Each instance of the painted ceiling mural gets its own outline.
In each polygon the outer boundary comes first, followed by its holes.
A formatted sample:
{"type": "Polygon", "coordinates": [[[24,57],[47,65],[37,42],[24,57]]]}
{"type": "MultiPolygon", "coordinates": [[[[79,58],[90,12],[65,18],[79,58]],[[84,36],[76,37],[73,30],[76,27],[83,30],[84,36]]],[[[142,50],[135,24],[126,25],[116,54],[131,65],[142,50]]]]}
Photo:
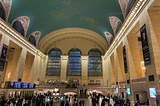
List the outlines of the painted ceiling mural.
{"type": "Polygon", "coordinates": [[[106,36],[104,32],[109,32],[113,37],[115,36],[110,22],[109,17],[113,16],[116,17],[123,23],[124,19],[123,18],[123,14],[119,3],[118,0],[12,0],[12,3],[8,21],[11,24],[18,17],[22,16],[26,16],[30,18],[30,21],[26,35],[27,38],[32,33],[36,31],[40,31],[41,33],[40,39],[44,38],[43,37],[51,32],[59,29],[76,27],[77,28],[83,28],[91,30],[95,32],[96,32],[102,36],[107,40],[106,36]]]}

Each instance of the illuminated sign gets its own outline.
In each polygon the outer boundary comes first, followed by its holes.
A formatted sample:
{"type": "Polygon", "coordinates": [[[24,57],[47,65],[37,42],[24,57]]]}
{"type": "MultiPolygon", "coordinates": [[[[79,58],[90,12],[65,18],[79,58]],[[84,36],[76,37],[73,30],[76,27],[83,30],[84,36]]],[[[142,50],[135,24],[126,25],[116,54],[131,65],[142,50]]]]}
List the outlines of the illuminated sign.
{"type": "Polygon", "coordinates": [[[118,93],[118,88],[116,88],[116,92],[118,93]]]}
{"type": "Polygon", "coordinates": [[[14,82],[10,82],[10,86],[14,86],[14,82]]]}
{"type": "Polygon", "coordinates": [[[22,88],[28,88],[29,83],[22,83],[22,88]]]}
{"type": "Polygon", "coordinates": [[[35,84],[30,83],[29,86],[29,88],[34,88],[35,84]]]}
{"type": "Polygon", "coordinates": [[[149,88],[150,99],[151,98],[156,98],[156,88],[149,88]]]}
{"type": "Polygon", "coordinates": [[[4,88],[9,89],[35,89],[35,84],[33,83],[28,83],[18,82],[14,82],[6,81],[5,84],[4,88]]]}
{"type": "Polygon", "coordinates": [[[129,86],[127,89],[127,94],[130,95],[131,95],[131,92],[129,86]]]}
{"type": "Polygon", "coordinates": [[[23,83],[20,82],[15,82],[14,87],[15,88],[21,88],[21,84],[23,83]]]}

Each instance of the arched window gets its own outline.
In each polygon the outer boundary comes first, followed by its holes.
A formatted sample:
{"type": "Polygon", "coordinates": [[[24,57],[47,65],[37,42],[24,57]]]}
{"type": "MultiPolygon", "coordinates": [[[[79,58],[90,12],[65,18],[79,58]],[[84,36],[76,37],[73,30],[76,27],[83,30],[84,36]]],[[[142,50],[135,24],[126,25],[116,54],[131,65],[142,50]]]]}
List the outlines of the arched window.
{"type": "Polygon", "coordinates": [[[35,47],[36,45],[36,41],[34,36],[32,34],[29,38],[29,42],[31,42],[35,47]]]}
{"type": "Polygon", "coordinates": [[[121,27],[122,23],[119,21],[118,20],[116,31],[116,35],[117,33],[121,27]]]}
{"type": "Polygon", "coordinates": [[[48,61],[46,75],[49,76],[60,76],[61,64],[61,50],[57,48],[53,48],[49,53],[48,61]]]}
{"type": "Polygon", "coordinates": [[[79,49],[75,48],[74,48],[70,50],[69,53],[68,65],[67,74],[69,76],[80,76],[81,74],[81,51],[79,49]]]}
{"type": "Polygon", "coordinates": [[[102,62],[101,55],[101,51],[97,49],[91,49],[88,54],[89,55],[88,64],[88,76],[102,76],[102,62]]]}
{"type": "Polygon", "coordinates": [[[5,19],[5,11],[3,6],[1,2],[0,3],[0,16],[4,21],[5,19]]]}
{"type": "Polygon", "coordinates": [[[128,9],[127,10],[127,14],[125,15],[129,15],[128,14],[134,5],[136,1],[137,0],[131,0],[129,3],[128,9]]]}
{"type": "Polygon", "coordinates": [[[15,30],[23,36],[24,36],[24,30],[22,25],[21,22],[17,21],[15,21],[12,26],[15,30]]]}

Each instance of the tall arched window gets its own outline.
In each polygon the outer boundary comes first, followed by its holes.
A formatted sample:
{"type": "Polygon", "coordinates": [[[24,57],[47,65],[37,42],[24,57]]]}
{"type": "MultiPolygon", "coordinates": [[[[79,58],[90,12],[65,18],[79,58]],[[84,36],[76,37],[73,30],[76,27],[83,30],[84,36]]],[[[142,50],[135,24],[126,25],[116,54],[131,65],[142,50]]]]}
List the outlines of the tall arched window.
{"type": "Polygon", "coordinates": [[[89,55],[88,64],[88,76],[102,76],[102,64],[101,51],[100,50],[95,48],[96,49],[91,49],[88,54],[89,55]]]}
{"type": "Polygon", "coordinates": [[[32,34],[29,38],[29,42],[31,42],[35,47],[36,45],[36,41],[34,36],[32,34]]]}
{"type": "Polygon", "coordinates": [[[80,76],[81,74],[81,51],[79,49],[75,48],[74,48],[70,50],[69,53],[68,66],[67,75],[70,76],[80,76]]]}
{"type": "Polygon", "coordinates": [[[46,75],[49,76],[60,76],[61,64],[61,50],[57,48],[53,48],[49,53],[48,61],[46,75]]]}
{"type": "Polygon", "coordinates": [[[3,6],[1,2],[0,3],[0,16],[4,21],[5,19],[5,11],[3,6]]]}
{"type": "Polygon", "coordinates": [[[21,23],[22,22],[16,21],[15,21],[12,26],[15,30],[23,36],[24,36],[24,29],[21,23]]]}

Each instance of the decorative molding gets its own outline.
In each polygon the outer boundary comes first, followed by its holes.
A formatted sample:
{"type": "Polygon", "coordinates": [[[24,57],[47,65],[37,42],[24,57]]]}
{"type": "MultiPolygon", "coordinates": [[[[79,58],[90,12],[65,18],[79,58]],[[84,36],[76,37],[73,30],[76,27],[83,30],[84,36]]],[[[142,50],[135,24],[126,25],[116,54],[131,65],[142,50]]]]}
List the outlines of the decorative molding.
{"type": "MultiPolygon", "coordinates": [[[[47,43],[45,43],[46,45],[43,46],[44,49],[44,51],[47,51],[46,53],[48,53],[53,48],[54,45],[56,48],[55,43],[62,41],[63,42],[63,40],[67,40],[67,39],[74,39],[74,38],[78,38],[78,39],[84,39],[84,40],[91,41],[91,42],[94,42],[97,45],[97,47],[101,51],[102,54],[105,53],[104,49],[101,47],[101,45],[98,43],[94,41],[86,38],[86,37],[83,36],[83,37],[77,37],[77,36],[74,36],[74,37],[72,36],[68,37],[66,32],[66,35],[63,36],[67,36],[67,37],[64,38],[61,38],[61,39],[57,39],[58,37],[55,37],[54,40],[52,40],[51,41],[49,40],[48,43],[50,43],[50,45],[49,46],[46,46],[47,45],[47,43]],[[46,47],[45,46],[46,46],[46,47]]],[[[70,47],[70,49],[68,49],[69,50],[72,49],[73,47],[70,47]]],[[[90,48],[89,50],[92,49],[93,47],[90,48]]],[[[88,52],[87,52],[88,55],[88,52]]],[[[61,49],[62,50],[62,48],[61,49]]]]}
{"type": "Polygon", "coordinates": [[[31,33],[28,38],[28,41],[30,37],[32,34],[35,38],[36,42],[36,47],[38,44],[38,42],[41,35],[41,32],[40,31],[36,31],[32,33],[31,33]]]}
{"type": "Polygon", "coordinates": [[[118,0],[123,14],[124,20],[126,18],[127,14],[127,10],[129,2],[129,0],[118,0]]]}
{"type": "Polygon", "coordinates": [[[61,55],[61,60],[68,60],[68,55],[61,55]]]}
{"type": "Polygon", "coordinates": [[[109,20],[113,30],[114,34],[115,35],[116,35],[116,31],[118,24],[119,21],[122,25],[122,22],[121,21],[118,17],[112,16],[108,18],[110,19],[109,20]]]}
{"type": "Polygon", "coordinates": [[[88,56],[81,56],[81,60],[88,60],[88,56]]]}
{"type": "Polygon", "coordinates": [[[101,51],[103,53],[105,53],[108,47],[107,41],[100,35],[97,33],[86,29],[80,28],[65,28],[63,29],[57,30],[50,33],[43,37],[38,44],[38,46],[39,50],[40,50],[44,53],[48,50],[49,50],[50,47],[55,45],[54,43],[67,39],[76,38],[84,39],[95,43],[101,51]]]}
{"type": "Polygon", "coordinates": [[[113,39],[112,33],[111,35],[109,32],[105,31],[104,33],[108,43],[108,45],[110,45],[113,39]]]}
{"type": "Polygon", "coordinates": [[[5,21],[7,21],[9,16],[10,10],[11,10],[12,0],[0,0],[0,1],[2,4],[4,8],[5,12],[5,19],[6,17],[5,21]]]}
{"type": "Polygon", "coordinates": [[[24,29],[24,37],[26,37],[27,30],[29,25],[30,19],[30,17],[24,16],[19,16],[21,17],[17,17],[12,23],[12,26],[14,22],[17,21],[21,22],[22,25],[24,29]]]}

